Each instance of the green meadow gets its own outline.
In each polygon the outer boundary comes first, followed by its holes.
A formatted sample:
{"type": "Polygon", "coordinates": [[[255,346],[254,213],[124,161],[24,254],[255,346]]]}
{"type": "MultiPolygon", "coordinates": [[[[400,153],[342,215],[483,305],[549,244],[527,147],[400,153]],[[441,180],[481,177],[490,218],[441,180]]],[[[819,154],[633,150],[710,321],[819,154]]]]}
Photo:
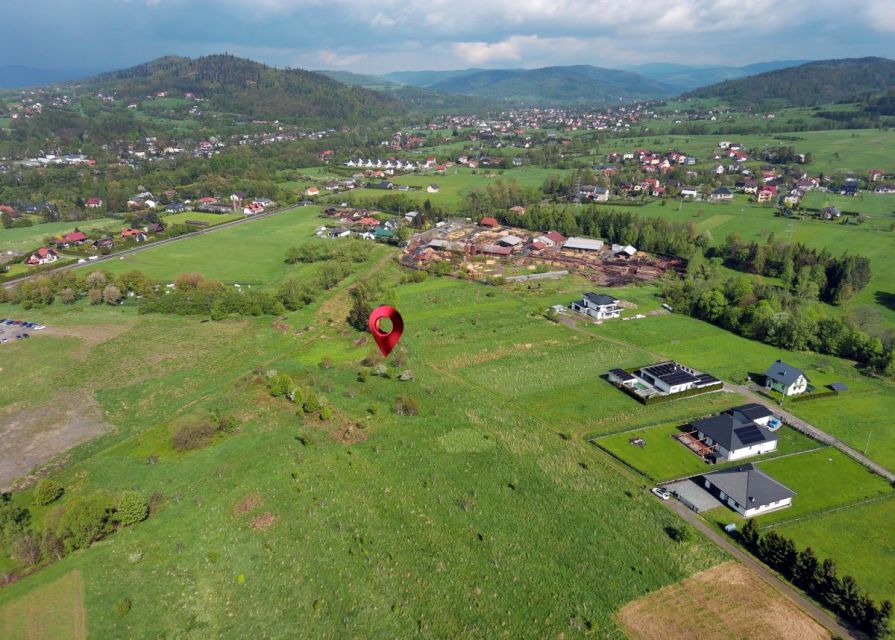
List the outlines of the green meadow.
{"type": "Polygon", "coordinates": [[[188,211],[180,213],[166,215],[162,217],[162,222],[169,225],[174,224],[183,224],[189,221],[207,222],[211,226],[243,218],[243,214],[239,213],[223,214],[218,214],[203,212],[194,212],[188,211]]]}
{"type": "Polygon", "coordinates": [[[291,270],[284,260],[288,247],[305,242],[314,237],[314,230],[324,222],[318,217],[320,207],[300,207],[269,217],[260,219],[126,256],[120,261],[110,261],[103,267],[117,274],[136,269],[154,278],[171,281],[180,273],[197,272],[225,282],[246,285],[263,285],[276,282],[291,270]]]}
{"type": "Polygon", "coordinates": [[[810,153],[813,157],[812,162],[803,168],[810,174],[830,174],[850,172],[865,176],[870,169],[878,168],[892,170],[891,146],[895,141],[895,131],[868,129],[856,130],[804,131],[781,134],[759,134],[743,135],[724,133],[708,135],[666,135],[658,134],[649,136],[613,139],[603,142],[600,150],[606,153],[613,151],[631,151],[644,148],[658,150],[675,149],[695,156],[702,162],[713,162],[715,155],[721,152],[717,145],[722,141],[738,142],[748,148],[759,150],[766,147],[793,146],[797,153],[810,153]]]}
{"type": "MultiPolygon", "coordinates": [[[[315,303],[272,324],[272,318],[232,318],[215,323],[204,318],[139,314],[133,301],[114,307],[52,305],[26,314],[50,328],[34,338],[0,348],[0,371],[19,370],[13,383],[0,388],[0,404],[42,418],[33,429],[60,427],[52,407],[73,406],[105,427],[102,436],[72,449],[56,476],[66,489],[61,504],[82,495],[135,490],[158,497],[149,519],[0,590],[0,620],[11,619],[43,589],[78,570],[82,583],[87,637],[236,637],[255,636],[364,637],[523,637],[535,629],[543,636],[624,638],[612,615],[625,603],[719,563],[725,557],[701,537],[674,543],[664,530],[681,522],[648,493],[649,485],[619,473],[587,440],[608,435],[624,446],[630,430],[677,424],[744,402],[738,394],[715,393],[644,407],[600,378],[607,370],[674,358],[734,381],[782,356],[818,379],[841,379],[870,402],[886,402],[892,384],[861,377],[848,362],[809,354],[789,354],[745,340],[694,319],[672,314],[572,328],[548,321],[541,313],[551,304],[567,303],[593,286],[577,277],[535,284],[494,287],[439,277],[407,285],[389,247],[377,245],[365,265],[315,303]],[[399,364],[387,359],[387,376],[374,376],[362,363],[373,346],[345,323],[349,287],[363,276],[374,277],[405,318],[399,364]],[[238,428],[195,451],[177,452],[171,446],[172,423],[217,410],[237,416],[238,428]],[[288,373],[333,410],[326,421],[268,393],[263,377],[270,369],[288,373]],[[393,409],[403,395],[419,402],[418,415],[400,416],[393,409]],[[115,608],[125,597],[133,603],[125,615],[115,608]],[[412,381],[398,381],[401,371],[411,371],[412,381]]],[[[270,287],[286,276],[303,277],[313,265],[287,265],[286,248],[313,239],[320,207],[305,207],[144,251],[102,266],[116,272],[138,269],[165,281],[191,270],[232,283],[270,287]]],[[[805,516],[891,491],[846,458],[825,467],[826,449],[762,462],[805,497],[805,516]],[[829,499],[816,486],[833,478],[829,499]]],[[[816,422],[842,438],[859,439],[873,429],[870,454],[886,464],[895,443],[882,420],[850,431],[825,417],[839,409],[833,406],[816,422]]],[[[643,312],[659,309],[655,286],[615,291],[643,312]]],[[[676,474],[691,458],[661,459],[639,463],[654,477],[676,474]]],[[[34,507],[29,489],[12,498],[44,523],[56,507],[34,507]]],[[[802,416],[821,403],[849,402],[849,395],[791,407],[802,416]]],[[[784,432],[789,453],[811,444],[784,432]]],[[[0,304],[0,316],[21,316],[20,308],[0,304]]],[[[866,555],[853,566],[871,566],[866,555]]]]}
{"type": "Polygon", "coordinates": [[[124,227],[124,222],[113,218],[98,219],[75,222],[63,222],[36,224],[29,227],[25,227],[6,229],[0,227],[0,252],[12,251],[18,253],[24,252],[35,249],[43,245],[45,238],[58,236],[73,231],[78,228],[86,232],[91,230],[107,228],[117,231],[124,227]]]}

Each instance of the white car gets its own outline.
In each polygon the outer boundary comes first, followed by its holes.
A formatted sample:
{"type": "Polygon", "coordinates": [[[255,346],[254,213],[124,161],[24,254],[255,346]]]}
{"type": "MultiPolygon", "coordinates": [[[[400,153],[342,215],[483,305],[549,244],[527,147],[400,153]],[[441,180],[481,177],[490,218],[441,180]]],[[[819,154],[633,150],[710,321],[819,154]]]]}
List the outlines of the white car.
{"type": "Polygon", "coordinates": [[[88,260],[97,260],[98,258],[98,256],[92,256],[88,257],[88,260]]]}
{"type": "Polygon", "coordinates": [[[652,493],[658,497],[663,500],[667,500],[671,497],[671,493],[667,489],[663,487],[655,487],[651,489],[652,493]]]}

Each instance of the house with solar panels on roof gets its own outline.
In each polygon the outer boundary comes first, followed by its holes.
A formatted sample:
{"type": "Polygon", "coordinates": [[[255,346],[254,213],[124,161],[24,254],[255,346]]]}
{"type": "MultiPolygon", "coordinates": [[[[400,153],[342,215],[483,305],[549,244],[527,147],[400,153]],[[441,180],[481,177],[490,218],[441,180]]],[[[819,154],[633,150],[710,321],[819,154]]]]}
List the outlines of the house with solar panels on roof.
{"type": "Polygon", "coordinates": [[[681,395],[695,395],[708,392],[719,391],[723,388],[723,383],[713,376],[673,361],[668,361],[629,371],[618,368],[610,370],[606,377],[608,381],[645,404],[681,395]]]}
{"type": "Polygon", "coordinates": [[[694,431],[696,439],[704,446],[705,457],[712,462],[737,460],[776,451],[779,439],[775,433],[765,428],[774,417],[770,410],[756,402],[730,409],[722,413],[690,422],[691,438],[694,431]]]}
{"type": "Polygon", "coordinates": [[[721,470],[702,476],[703,485],[706,490],[732,509],[747,518],[791,506],[795,492],[763,472],[752,464],[746,464],[737,467],[721,470]]]}

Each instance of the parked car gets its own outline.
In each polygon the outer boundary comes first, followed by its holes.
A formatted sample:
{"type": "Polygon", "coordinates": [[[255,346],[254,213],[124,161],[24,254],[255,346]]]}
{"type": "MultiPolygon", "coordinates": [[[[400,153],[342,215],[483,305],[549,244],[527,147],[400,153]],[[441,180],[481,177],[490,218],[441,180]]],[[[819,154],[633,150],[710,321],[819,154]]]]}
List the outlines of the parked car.
{"type": "Polygon", "coordinates": [[[671,497],[671,493],[667,489],[663,487],[655,487],[651,489],[652,493],[658,497],[663,500],[667,500],[671,497]]]}

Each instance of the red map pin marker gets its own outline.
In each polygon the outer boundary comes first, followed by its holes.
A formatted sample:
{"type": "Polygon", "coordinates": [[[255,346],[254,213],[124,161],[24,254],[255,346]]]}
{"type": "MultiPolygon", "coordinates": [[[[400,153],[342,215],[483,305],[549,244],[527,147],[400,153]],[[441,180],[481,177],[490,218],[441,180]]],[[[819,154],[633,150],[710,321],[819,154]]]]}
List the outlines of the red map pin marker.
{"type": "Polygon", "coordinates": [[[403,319],[399,312],[391,306],[384,305],[374,309],[369,318],[368,327],[382,354],[387,357],[399,341],[403,331],[403,319]],[[379,326],[380,322],[383,318],[387,318],[391,321],[392,327],[391,331],[387,333],[382,331],[379,326]]]}

